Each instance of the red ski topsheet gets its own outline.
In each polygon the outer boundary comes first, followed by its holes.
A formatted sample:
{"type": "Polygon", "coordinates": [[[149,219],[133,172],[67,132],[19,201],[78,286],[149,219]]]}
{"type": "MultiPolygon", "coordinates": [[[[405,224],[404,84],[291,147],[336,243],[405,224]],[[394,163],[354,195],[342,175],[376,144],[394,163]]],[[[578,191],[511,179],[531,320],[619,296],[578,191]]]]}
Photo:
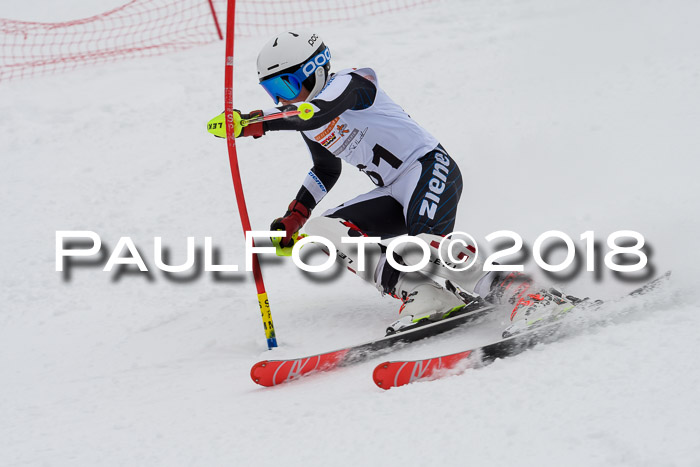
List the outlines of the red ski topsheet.
{"type": "Polygon", "coordinates": [[[299,377],[315,371],[323,371],[335,368],[343,359],[350,349],[343,349],[338,351],[292,360],[285,360],[271,361],[267,360],[256,363],[251,369],[251,378],[258,384],[268,387],[273,386],[291,381],[299,377]]]}
{"type": "MultiPolygon", "coordinates": [[[[464,370],[468,368],[488,364],[500,358],[504,358],[516,355],[541,343],[549,343],[567,335],[566,330],[559,332],[563,321],[554,321],[516,335],[502,339],[487,345],[456,353],[421,360],[384,362],[376,367],[373,373],[373,378],[378,387],[385,389],[405,385],[416,381],[435,379],[464,370]],[[452,373],[448,370],[457,370],[452,373]]],[[[656,289],[670,277],[671,270],[660,277],[629,293],[629,297],[644,294],[656,289]]],[[[588,308],[588,314],[603,302],[596,302],[591,304],[593,308],[588,308]]],[[[580,304],[577,309],[581,308],[580,304]]]]}
{"type": "Polygon", "coordinates": [[[412,329],[395,333],[372,341],[312,356],[294,359],[278,360],[267,360],[256,363],[251,370],[251,377],[254,382],[260,385],[270,387],[291,381],[313,372],[321,372],[362,362],[386,352],[400,348],[401,345],[443,333],[487,315],[494,308],[490,306],[481,306],[471,310],[467,308],[462,312],[445,319],[416,327],[412,329]]]}
{"type": "Polygon", "coordinates": [[[420,380],[428,380],[438,375],[444,371],[453,369],[472,354],[472,350],[466,351],[444,356],[414,361],[407,361],[385,362],[377,366],[373,373],[373,378],[376,385],[383,389],[389,389],[393,387],[402,386],[420,380]]]}

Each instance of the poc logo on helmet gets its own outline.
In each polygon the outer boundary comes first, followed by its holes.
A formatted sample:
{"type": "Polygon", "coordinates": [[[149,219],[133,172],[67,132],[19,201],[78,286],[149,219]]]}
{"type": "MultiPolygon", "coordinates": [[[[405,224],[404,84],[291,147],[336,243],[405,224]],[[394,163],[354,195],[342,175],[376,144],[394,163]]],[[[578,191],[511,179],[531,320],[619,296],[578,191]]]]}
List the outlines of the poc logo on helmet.
{"type": "Polygon", "coordinates": [[[314,57],[304,65],[302,69],[305,77],[309,77],[317,68],[323,66],[331,60],[330,51],[326,46],[325,50],[314,57]]]}
{"type": "Polygon", "coordinates": [[[308,41],[309,45],[312,46],[313,46],[316,41],[318,38],[319,37],[315,34],[314,33],[308,41]]]}

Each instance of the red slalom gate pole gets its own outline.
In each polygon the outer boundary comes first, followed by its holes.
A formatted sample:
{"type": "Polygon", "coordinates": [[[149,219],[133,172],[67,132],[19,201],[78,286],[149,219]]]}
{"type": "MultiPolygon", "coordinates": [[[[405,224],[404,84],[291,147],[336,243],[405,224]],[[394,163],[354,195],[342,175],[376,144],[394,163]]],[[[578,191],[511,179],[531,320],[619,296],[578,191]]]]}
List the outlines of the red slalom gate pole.
{"type": "MultiPolygon", "coordinates": [[[[228,0],[226,29],[225,76],[225,111],[227,131],[226,138],[233,183],[243,229],[245,234],[251,230],[238,164],[233,121],[233,65],[235,18],[235,0],[228,0]]],[[[253,273],[257,290],[259,305],[261,312],[267,342],[269,350],[277,346],[277,342],[268,299],[257,255],[254,254],[252,260],[253,273]]]]}

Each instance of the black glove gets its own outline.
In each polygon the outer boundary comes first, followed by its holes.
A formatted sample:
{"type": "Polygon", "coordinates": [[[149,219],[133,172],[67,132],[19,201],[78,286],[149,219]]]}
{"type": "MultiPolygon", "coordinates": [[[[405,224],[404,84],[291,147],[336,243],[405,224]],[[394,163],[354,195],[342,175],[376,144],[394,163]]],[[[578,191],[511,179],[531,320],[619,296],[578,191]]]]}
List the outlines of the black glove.
{"type": "Polygon", "coordinates": [[[290,204],[286,213],[283,217],[278,218],[273,221],[270,227],[270,230],[282,230],[286,231],[286,235],[282,237],[279,243],[281,247],[286,248],[294,244],[293,235],[298,232],[308,219],[311,212],[308,208],[298,201],[294,200],[290,204]]]}

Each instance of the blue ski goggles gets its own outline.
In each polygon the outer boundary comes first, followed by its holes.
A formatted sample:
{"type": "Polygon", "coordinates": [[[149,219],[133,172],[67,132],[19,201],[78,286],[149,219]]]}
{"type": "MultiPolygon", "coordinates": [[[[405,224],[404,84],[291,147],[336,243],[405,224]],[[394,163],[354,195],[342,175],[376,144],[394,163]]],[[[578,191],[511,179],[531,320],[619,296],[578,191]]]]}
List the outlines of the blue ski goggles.
{"type": "Polygon", "coordinates": [[[331,55],[327,46],[320,53],[311,58],[293,73],[283,73],[262,81],[260,83],[273,100],[275,104],[278,104],[280,98],[286,100],[293,100],[300,94],[302,87],[302,83],[315,72],[317,68],[325,66],[330,61],[331,55]]]}

